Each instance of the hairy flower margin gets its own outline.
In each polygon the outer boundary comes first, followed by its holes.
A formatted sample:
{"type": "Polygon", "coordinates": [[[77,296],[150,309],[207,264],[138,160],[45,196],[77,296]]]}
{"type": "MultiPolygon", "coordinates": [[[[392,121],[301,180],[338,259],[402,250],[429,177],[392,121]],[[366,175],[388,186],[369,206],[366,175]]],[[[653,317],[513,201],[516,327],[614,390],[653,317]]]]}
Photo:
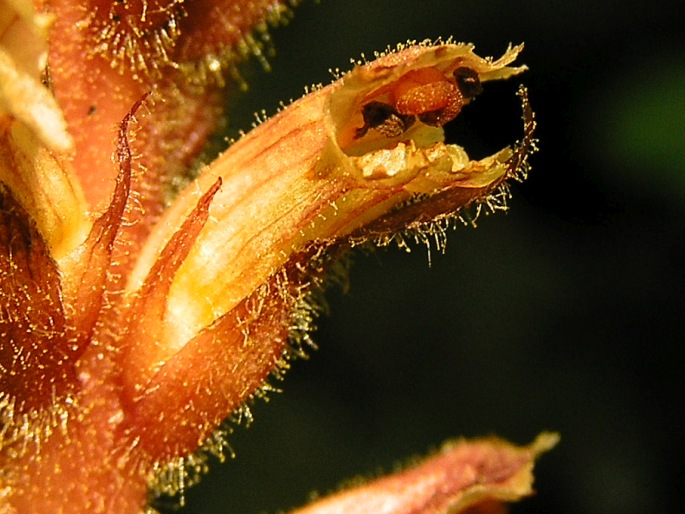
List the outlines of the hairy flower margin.
{"type": "MultiPolygon", "coordinates": [[[[341,268],[341,254],[359,244],[404,244],[406,237],[443,246],[446,229],[456,223],[471,223],[480,212],[506,209],[507,180],[524,178],[536,123],[522,87],[524,130],[521,141],[486,158],[473,161],[462,147],[444,142],[443,128],[492,80],[511,78],[526,68],[510,66],[523,47],[510,47],[498,60],[478,58],[471,45],[448,42],[405,44],[358,65],[328,86],[316,88],[252,130],[190,180],[189,165],[221,118],[221,91],[241,54],[264,52],[257,35],[290,11],[278,1],[44,1],[0,1],[0,512],[141,512],[156,495],[179,493],[205,471],[207,454],[223,456],[226,444],[220,426],[225,418],[249,417],[248,402],[270,390],[266,379],[283,375],[291,358],[306,351],[321,292],[341,268]],[[181,192],[167,206],[168,191],[179,188],[181,192]]],[[[421,465],[316,503],[300,512],[499,512],[501,501],[514,501],[531,493],[533,459],[556,443],[556,435],[542,434],[528,447],[518,448],[495,438],[452,443],[421,465]]]]}

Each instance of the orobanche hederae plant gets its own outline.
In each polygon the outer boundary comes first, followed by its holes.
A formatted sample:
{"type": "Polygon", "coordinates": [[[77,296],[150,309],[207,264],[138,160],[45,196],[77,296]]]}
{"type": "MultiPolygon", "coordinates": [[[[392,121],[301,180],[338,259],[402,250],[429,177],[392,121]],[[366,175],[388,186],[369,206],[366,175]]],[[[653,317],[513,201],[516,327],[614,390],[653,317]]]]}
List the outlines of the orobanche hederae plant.
{"type": "MultiPolygon", "coordinates": [[[[268,380],[283,374],[294,355],[310,350],[310,333],[324,287],[345,268],[343,256],[351,247],[413,240],[442,242],[446,229],[466,218],[462,213],[505,208],[508,180],[524,178],[535,125],[525,89],[520,89],[524,125],[519,141],[481,160],[471,159],[463,147],[445,143],[443,126],[453,120],[489,83],[523,73],[525,66],[513,64],[523,47],[511,45],[499,58],[480,58],[472,45],[448,41],[402,45],[342,73],[331,85],[316,87],[246,134],[194,174],[196,158],[224,118],[223,107],[239,59],[261,52],[260,35],[294,8],[276,0],[0,0],[0,513],[148,513],[156,495],[178,493],[206,471],[208,455],[223,455],[226,444],[222,423],[268,389],[268,380]]],[[[531,494],[534,458],[555,444],[557,435],[543,433],[526,448],[494,438],[452,441],[430,457],[399,472],[332,495],[297,511],[304,513],[501,513],[502,504],[531,494]]]]}

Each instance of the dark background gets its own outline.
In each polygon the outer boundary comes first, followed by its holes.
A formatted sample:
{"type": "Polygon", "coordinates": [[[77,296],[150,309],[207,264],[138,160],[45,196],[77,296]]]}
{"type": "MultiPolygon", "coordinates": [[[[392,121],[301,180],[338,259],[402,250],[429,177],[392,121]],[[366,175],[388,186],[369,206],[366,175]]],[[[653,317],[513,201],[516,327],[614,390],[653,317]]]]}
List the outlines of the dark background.
{"type": "Polygon", "coordinates": [[[231,129],[248,128],[254,111],[275,112],[279,101],[299,97],[305,85],[329,81],[328,68],[349,69],[349,60],[409,39],[447,37],[475,43],[478,54],[499,56],[510,42],[527,44],[521,59],[531,70],[508,83],[492,84],[466,112],[453,137],[478,156],[520,137],[519,103],[514,93],[520,81],[526,84],[539,122],[540,151],[533,158],[533,171],[527,183],[515,186],[510,212],[481,219],[477,229],[462,228],[450,235],[446,256],[434,253],[429,267],[425,248],[415,247],[410,254],[394,249],[356,255],[349,293],[329,292],[331,315],[321,318],[315,338],[320,348],[306,361],[296,361],[281,386],[284,392],[254,406],[255,421],[249,429],[237,428],[229,439],[238,457],[223,465],[213,464],[211,474],[187,493],[188,506],[179,513],[273,513],[303,504],[313,490],[325,492],[357,474],[389,470],[399,460],[428,451],[450,437],[495,434],[524,444],[542,430],[560,431],[563,441],[537,465],[536,496],[515,506],[514,512],[614,514],[673,513],[683,511],[683,384],[685,213],[685,24],[682,1],[625,2],[621,1],[325,0],[318,4],[305,0],[289,25],[271,31],[277,52],[268,75],[255,64],[244,69],[251,90],[232,99],[231,129]]]}

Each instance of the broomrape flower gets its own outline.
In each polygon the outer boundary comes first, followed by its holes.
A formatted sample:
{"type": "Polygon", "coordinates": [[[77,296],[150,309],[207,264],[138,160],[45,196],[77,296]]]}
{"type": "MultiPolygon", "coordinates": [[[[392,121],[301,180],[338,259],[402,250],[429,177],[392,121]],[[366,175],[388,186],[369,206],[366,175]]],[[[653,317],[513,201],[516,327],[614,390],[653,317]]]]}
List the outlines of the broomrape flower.
{"type": "MultiPolygon", "coordinates": [[[[316,88],[252,130],[191,178],[193,160],[222,119],[222,92],[238,58],[262,52],[267,26],[290,14],[289,7],[278,1],[86,0],[4,0],[0,2],[0,512],[142,512],[157,494],[181,492],[205,471],[207,454],[224,455],[223,419],[247,415],[247,402],[269,390],[267,378],[283,374],[292,357],[307,350],[319,293],[340,267],[340,256],[351,247],[372,242],[383,245],[410,238],[442,244],[445,229],[459,220],[464,209],[503,210],[508,194],[506,180],[523,178],[533,143],[533,114],[522,88],[524,127],[522,141],[483,159],[474,161],[460,145],[444,143],[443,129],[489,82],[520,74],[526,67],[512,65],[523,47],[511,47],[498,59],[477,57],[471,45],[448,42],[407,44],[358,65],[328,86],[316,88]]],[[[452,442],[421,465],[323,500],[298,512],[500,512],[501,501],[513,501],[531,493],[533,459],[556,443],[556,435],[542,434],[528,447],[518,448],[497,439],[452,442]]]]}

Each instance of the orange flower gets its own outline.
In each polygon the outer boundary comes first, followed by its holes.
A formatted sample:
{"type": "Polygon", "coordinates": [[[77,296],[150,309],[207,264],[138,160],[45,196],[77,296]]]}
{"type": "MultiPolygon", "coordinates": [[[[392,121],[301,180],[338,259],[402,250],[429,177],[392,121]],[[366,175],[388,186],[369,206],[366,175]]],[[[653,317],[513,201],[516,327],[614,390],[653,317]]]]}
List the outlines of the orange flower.
{"type": "MultiPolygon", "coordinates": [[[[0,512],[137,512],[145,509],[149,494],[177,493],[204,471],[207,453],[222,455],[225,443],[220,423],[266,389],[266,378],[284,372],[291,357],[306,347],[320,292],[332,267],[346,249],[370,241],[383,245],[406,236],[441,240],[447,227],[468,207],[502,209],[508,194],[505,181],[525,175],[535,124],[523,89],[524,133],[521,143],[476,162],[458,145],[443,142],[443,128],[492,80],[505,79],[526,69],[511,66],[522,47],[511,47],[497,60],[479,58],[469,44],[409,44],[354,68],[331,85],[314,90],[239,140],[191,180],[189,164],[221,119],[220,99],[225,77],[243,48],[258,53],[261,47],[249,32],[288,11],[278,1],[46,1],[0,1],[0,406],[0,512]],[[169,191],[185,182],[168,207],[169,191]]],[[[361,497],[372,496],[359,512],[377,512],[377,499],[399,484],[419,483],[440,468],[442,475],[431,487],[450,491],[432,513],[494,500],[512,500],[529,493],[531,459],[554,443],[554,436],[542,436],[531,448],[518,450],[499,441],[464,443],[420,468],[364,489],[361,497]],[[501,484],[523,475],[515,487],[501,484]]],[[[398,505],[424,505],[418,495],[395,497],[398,505]]]]}

